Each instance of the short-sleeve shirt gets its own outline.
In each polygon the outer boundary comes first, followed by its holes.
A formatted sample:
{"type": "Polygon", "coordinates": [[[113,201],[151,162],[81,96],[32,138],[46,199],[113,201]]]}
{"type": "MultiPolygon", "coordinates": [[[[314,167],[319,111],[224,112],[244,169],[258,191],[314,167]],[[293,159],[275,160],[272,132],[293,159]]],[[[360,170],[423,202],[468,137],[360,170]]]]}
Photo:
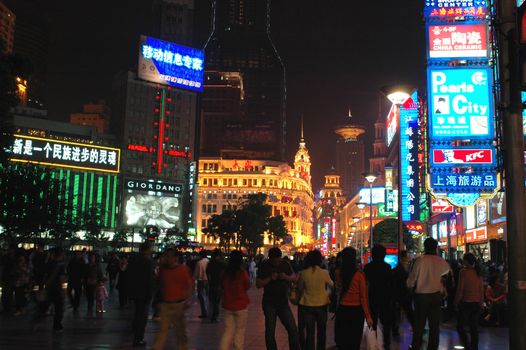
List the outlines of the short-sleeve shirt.
{"type": "Polygon", "coordinates": [[[166,267],[161,268],[159,276],[162,294],[162,300],[166,302],[180,302],[186,299],[190,296],[189,294],[193,285],[190,269],[184,265],[179,265],[173,268],[166,267]]]}
{"type": "MultiPolygon", "coordinates": [[[[290,282],[284,280],[279,279],[275,280],[271,280],[264,288],[263,303],[270,303],[274,305],[282,305],[288,303],[288,300],[290,288],[290,282]]],[[[289,276],[293,274],[293,270],[288,262],[282,259],[277,266],[273,265],[270,260],[264,260],[258,270],[258,278],[265,279],[271,276],[273,272],[280,273],[284,273],[289,276]]]]}

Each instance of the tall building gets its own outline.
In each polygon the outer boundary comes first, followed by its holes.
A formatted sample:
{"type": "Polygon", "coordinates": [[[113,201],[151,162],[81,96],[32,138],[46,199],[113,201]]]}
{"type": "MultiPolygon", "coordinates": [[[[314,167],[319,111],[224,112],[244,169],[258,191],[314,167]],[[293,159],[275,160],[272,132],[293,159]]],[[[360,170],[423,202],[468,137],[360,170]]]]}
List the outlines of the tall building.
{"type": "Polygon", "coordinates": [[[192,46],[194,15],[194,0],[154,0],[153,7],[153,36],[163,40],[188,46],[192,46]]]}
{"type": "MultiPolygon", "coordinates": [[[[270,0],[213,0],[213,13],[212,33],[207,42],[205,48],[206,69],[211,71],[232,72],[240,72],[243,80],[244,98],[244,107],[246,111],[246,121],[225,126],[227,134],[231,137],[245,142],[240,149],[247,151],[244,157],[258,155],[257,159],[271,159],[283,161],[285,156],[285,139],[286,127],[285,104],[286,96],[285,69],[282,61],[271,39],[270,32],[270,0]]],[[[206,118],[202,127],[207,128],[206,118]]]]}
{"type": "Polygon", "coordinates": [[[339,136],[336,142],[336,172],[339,174],[344,195],[350,198],[356,194],[363,185],[364,161],[364,144],[361,135],[365,134],[365,127],[360,125],[356,125],[351,122],[352,118],[351,110],[344,124],[339,126],[335,129],[335,133],[339,136]]]}
{"type": "Polygon", "coordinates": [[[378,117],[374,124],[375,134],[375,139],[373,143],[373,157],[369,159],[369,172],[376,174],[377,177],[374,183],[375,186],[381,186],[385,185],[385,169],[387,158],[386,129],[386,125],[381,113],[381,109],[379,106],[379,112],[378,117]]]}
{"type": "Polygon", "coordinates": [[[99,102],[84,104],[82,112],[74,113],[70,114],[70,123],[74,124],[85,125],[90,125],[96,127],[98,133],[103,134],[109,131],[110,115],[110,109],[104,100],[97,101],[99,102]]]}
{"type": "Polygon", "coordinates": [[[16,17],[14,13],[4,4],[0,1],[0,40],[4,43],[3,53],[9,53],[13,52],[14,43],[15,27],[15,23],[16,17]]]}

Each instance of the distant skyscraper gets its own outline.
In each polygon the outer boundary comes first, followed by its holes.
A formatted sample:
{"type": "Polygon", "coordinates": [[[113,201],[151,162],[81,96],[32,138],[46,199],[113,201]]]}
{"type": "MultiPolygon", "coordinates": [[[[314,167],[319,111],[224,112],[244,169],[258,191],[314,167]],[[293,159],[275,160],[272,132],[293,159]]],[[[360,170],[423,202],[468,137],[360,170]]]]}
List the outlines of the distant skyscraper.
{"type": "MultiPolygon", "coordinates": [[[[213,6],[214,12],[212,33],[205,46],[206,69],[210,71],[235,72],[240,72],[243,80],[244,96],[244,107],[246,111],[246,121],[232,125],[225,126],[225,135],[231,138],[248,141],[239,148],[245,150],[246,154],[259,159],[270,159],[283,160],[285,156],[285,131],[286,125],[285,108],[286,90],[284,65],[270,37],[270,0],[213,0],[213,6]],[[251,135],[248,139],[245,135],[251,135]]],[[[208,128],[206,118],[201,127],[208,128]]],[[[243,158],[243,153],[238,155],[243,158]]]]}
{"type": "Polygon", "coordinates": [[[340,182],[344,193],[348,198],[352,198],[359,190],[363,185],[364,161],[364,144],[361,135],[365,133],[365,127],[360,125],[354,125],[351,121],[352,117],[350,109],[348,116],[344,124],[337,127],[334,132],[339,135],[336,144],[336,173],[342,178],[340,182]]]}
{"type": "Polygon", "coordinates": [[[14,13],[4,4],[0,1],[0,40],[2,40],[4,45],[5,45],[3,49],[5,53],[11,53],[13,50],[14,43],[15,21],[16,17],[14,13]]]}
{"type": "Polygon", "coordinates": [[[154,0],[153,7],[153,20],[154,26],[152,35],[163,40],[189,46],[191,46],[193,34],[194,12],[194,0],[154,0]]]}

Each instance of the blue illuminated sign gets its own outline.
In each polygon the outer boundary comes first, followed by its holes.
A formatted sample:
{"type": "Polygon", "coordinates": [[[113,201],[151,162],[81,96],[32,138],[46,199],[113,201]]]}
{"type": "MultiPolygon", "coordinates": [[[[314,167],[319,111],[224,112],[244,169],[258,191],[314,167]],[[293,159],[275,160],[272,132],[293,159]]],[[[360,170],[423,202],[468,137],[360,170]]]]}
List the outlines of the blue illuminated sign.
{"type": "Polygon", "coordinates": [[[461,207],[466,207],[474,205],[478,200],[481,196],[477,193],[449,193],[447,196],[450,203],[456,206],[461,207]]]}
{"type": "Polygon", "coordinates": [[[475,18],[484,17],[488,11],[487,4],[487,0],[425,0],[424,9],[424,16],[430,19],[442,19],[460,17],[477,17],[475,18]]]}
{"type": "Polygon", "coordinates": [[[428,68],[430,131],[432,139],[489,139],[493,138],[492,89],[492,74],[490,68],[464,68],[446,69],[428,68]]]}
{"type": "Polygon", "coordinates": [[[431,174],[431,186],[435,193],[492,193],[498,185],[496,174],[461,174],[444,172],[442,173],[435,173],[431,174]]]}
{"type": "MultiPolygon", "coordinates": [[[[523,134],[526,138],[526,109],[523,109],[522,115],[523,119],[523,124],[522,122],[523,128],[523,134]]],[[[526,93],[525,91],[521,91],[521,96],[523,107],[526,103],[526,93]]]]}
{"type": "Polygon", "coordinates": [[[169,85],[191,90],[199,91],[203,91],[204,61],[204,52],[200,50],[145,36],[141,36],[138,73],[139,78],[145,80],[157,83],[169,85]]]}
{"type": "Polygon", "coordinates": [[[418,118],[419,114],[418,105],[418,96],[415,91],[411,97],[400,109],[400,147],[401,169],[401,189],[402,187],[401,199],[402,221],[406,221],[419,220],[420,214],[419,170],[418,157],[418,139],[419,135],[418,118]]]}

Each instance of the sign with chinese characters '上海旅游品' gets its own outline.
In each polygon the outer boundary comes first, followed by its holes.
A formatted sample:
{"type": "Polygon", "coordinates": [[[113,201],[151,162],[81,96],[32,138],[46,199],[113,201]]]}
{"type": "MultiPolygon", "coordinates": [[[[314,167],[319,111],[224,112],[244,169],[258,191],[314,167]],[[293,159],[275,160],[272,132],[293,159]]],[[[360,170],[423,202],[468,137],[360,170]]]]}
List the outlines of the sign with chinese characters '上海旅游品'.
{"type": "Polygon", "coordinates": [[[438,173],[433,173],[431,176],[431,187],[434,193],[493,193],[497,187],[498,183],[496,174],[476,174],[438,173]]]}
{"type": "Polygon", "coordinates": [[[120,149],[81,143],[71,142],[21,135],[14,135],[14,140],[12,148],[10,150],[10,160],[16,162],[22,162],[40,164],[50,166],[70,168],[92,171],[118,173],[120,164],[120,149]]]}
{"type": "Polygon", "coordinates": [[[141,35],[140,46],[138,76],[141,79],[156,83],[168,85],[196,91],[203,91],[204,63],[204,51],[141,35]]]}
{"type": "Polygon", "coordinates": [[[425,0],[424,7],[424,17],[431,19],[443,19],[461,17],[467,17],[482,18],[486,16],[488,12],[487,0],[425,0]]]}
{"type": "Polygon", "coordinates": [[[428,68],[429,100],[430,131],[432,139],[487,139],[493,137],[493,131],[492,94],[491,90],[492,82],[492,74],[490,68],[462,68],[448,69],[428,68]]]}
{"type": "Polygon", "coordinates": [[[428,26],[428,56],[432,59],[471,58],[486,58],[488,55],[487,26],[484,24],[443,24],[439,25],[432,25],[428,26]]]}

